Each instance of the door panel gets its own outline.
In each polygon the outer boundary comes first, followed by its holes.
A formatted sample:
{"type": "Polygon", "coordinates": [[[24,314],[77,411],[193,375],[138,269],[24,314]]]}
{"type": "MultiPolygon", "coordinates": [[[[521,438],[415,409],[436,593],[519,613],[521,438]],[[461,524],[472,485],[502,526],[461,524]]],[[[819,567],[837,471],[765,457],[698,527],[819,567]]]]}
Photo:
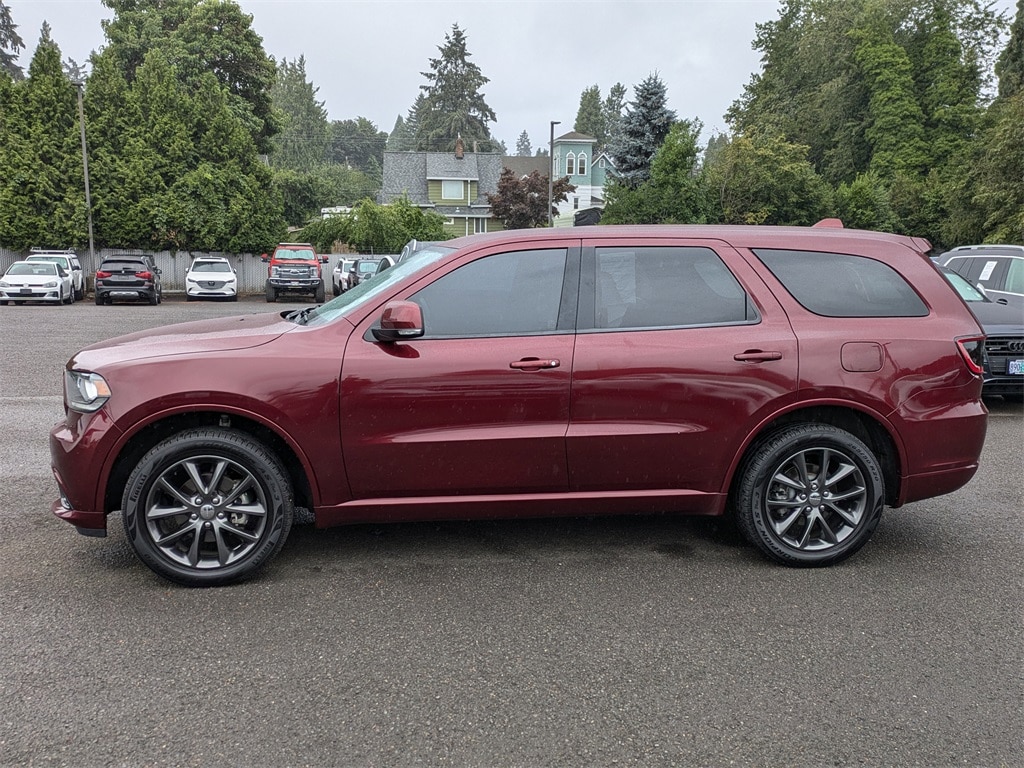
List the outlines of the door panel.
{"type": "Polygon", "coordinates": [[[651,241],[646,258],[658,263],[653,275],[644,275],[640,257],[615,248],[624,261],[613,268],[615,285],[601,286],[600,249],[584,248],[581,321],[574,360],[570,422],[567,446],[572,491],[678,489],[712,493],[723,491],[723,480],[749,424],[756,422],[760,411],[795,391],[798,373],[796,340],[784,312],[749,266],[723,243],[692,243],[693,250],[679,254],[684,263],[678,270],[656,252],[660,244],[651,241]],[[665,308],[666,295],[671,293],[675,279],[679,298],[678,326],[665,308]],[[618,331],[615,326],[629,325],[631,316],[640,318],[635,329],[618,331]],[[710,325],[699,324],[701,313],[707,313],[710,325]],[[596,329],[583,330],[588,322],[596,329]]]}

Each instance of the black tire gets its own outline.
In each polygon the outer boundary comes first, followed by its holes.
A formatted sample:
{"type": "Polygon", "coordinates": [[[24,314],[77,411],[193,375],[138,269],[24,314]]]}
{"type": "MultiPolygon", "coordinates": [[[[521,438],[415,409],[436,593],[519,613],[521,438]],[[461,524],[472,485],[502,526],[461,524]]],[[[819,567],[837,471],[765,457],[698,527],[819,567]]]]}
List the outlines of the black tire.
{"type": "Polygon", "coordinates": [[[272,286],[268,284],[266,287],[266,301],[270,303],[276,302],[278,297],[276,289],[272,286]]]}
{"type": "Polygon", "coordinates": [[[338,297],[341,293],[341,291],[338,285],[337,284],[332,282],[332,293],[334,297],[338,297]]]}
{"type": "Polygon", "coordinates": [[[85,292],[83,287],[82,289],[74,290],[74,297],[75,301],[82,301],[85,297],[85,292]]]}
{"type": "Polygon", "coordinates": [[[884,500],[884,481],[877,458],[863,442],[844,430],[824,424],[805,424],[787,427],[769,436],[750,450],[741,467],[734,500],[736,520],[743,535],[772,559],[790,566],[822,566],[840,562],[860,549],[870,538],[880,521],[884,500]]]}
{"type": "Polygon", "coordinates": [[[127,481],[122,500],[123,523],[128,540],[139,558],[156,573],[170,580],[188,586],[220,586],[252,577],[281,549],[291,528],[294,512],[291,485],[277,457],[246,433],[226,429],[204,428],[183,432],[161,442],[141,458],[127,481]]]}
{"type": "Polygon", "coordinates": [[[316,289],[314,298],[316,303],[324,303],[326,299],[326,295],[325,288],[323,281],[321,281],[316,289]]]}
{"type": "Polygon", "coordinates": [[[100,306],[104,304],[104,299],[101,294],[97,293],[94,298],[95,305],[100,306]]]}

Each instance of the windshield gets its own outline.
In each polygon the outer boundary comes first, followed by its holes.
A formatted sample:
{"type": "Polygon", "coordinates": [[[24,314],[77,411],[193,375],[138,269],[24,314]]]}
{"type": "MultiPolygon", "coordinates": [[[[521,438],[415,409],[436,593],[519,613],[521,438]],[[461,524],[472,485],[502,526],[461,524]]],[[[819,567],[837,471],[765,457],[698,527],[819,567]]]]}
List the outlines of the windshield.
{"type": "Polygon", "coordinates": [[[23,262],[12,264],[6,275],[27,275],[50,276],[56,274],[56,265],[49,262],[42,262],[30,263],[23,262]]]}
{"type": "Polygon", "coordinates": [[[70,269],[68,258],[61,256],[31,256],[27,259],[30,261],[45,262],[52,262],[60,265],[66,269],[70,269]]]}
{"type": "Polygon", "coordinates": [[[274,258],[280,260],[316,260],[316,255],[312,249],[295,249],[289,248],[287,249],[279,249],[274,253],[274,258]]]}
{"type": "Polygon", "coordinates": [[[417,253],[415,258],[396,265],[367,279],[329,302],[317,307],[304,316],[304,322],[309,325],[323,325],[359,307],[372,302],[396,284],[412,274],[427,269],[455,250],[453,247],[435,246],[417,253]]]}
{"type": "Polygon", "coordinates": [[[963,300],[967,302],[986,302],[990,300],[985,296],[973,285],[968,280],[957,273],[944,268],[940,271],[942,271],[947,280],[951,283],[963,300]]]}
{"type": "Polygon", "coordinates": [[[216,261],[208,261],[204,262],[194,262],[190,270],[193,272],[230,272],[231,270],[230,266],[226,262],[216,261]]]}

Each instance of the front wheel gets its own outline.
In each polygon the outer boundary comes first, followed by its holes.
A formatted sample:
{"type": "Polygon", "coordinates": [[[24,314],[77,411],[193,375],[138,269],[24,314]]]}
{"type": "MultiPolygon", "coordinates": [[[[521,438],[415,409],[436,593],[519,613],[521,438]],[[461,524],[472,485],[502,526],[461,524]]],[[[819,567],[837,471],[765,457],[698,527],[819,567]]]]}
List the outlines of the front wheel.
{"type": "Polygon", "coordinates": [[[324,303],[326,299],[325,288],[322,280],[316,288],[315,293],[315,303],[324,303]]]}
{"type": "Polygon", "coordinates": [[[190,430],[164,440],[142,457],[127,481],[122,501],[123,522],[129,542],[140,559],[155,572],[172,581],[189,586],[218,586],[248,578],[266,564],[283,546],[293,521],[292,489],[279,460],[260,443],[243,432],[210,428],[190,430]]]}
{"type": "Polygon", "coordinates": [[[266,301],[272,303],[277,301],[278,295],[276,289],[272,285],[268,284],[266,286],[266,301]]]}
{"type": "Polygon", "coordinates": [[[839,562],[858,551],[870,538],[880,521],[884,499],[884,482],[877,458],[863,442],[844,430],[824,424],[807,424],[788,427],[773,435],[752,449],[741,468],[734,501],[738,525],[747,539],[776,561],[793,566],[821,566],[839,562]]]}

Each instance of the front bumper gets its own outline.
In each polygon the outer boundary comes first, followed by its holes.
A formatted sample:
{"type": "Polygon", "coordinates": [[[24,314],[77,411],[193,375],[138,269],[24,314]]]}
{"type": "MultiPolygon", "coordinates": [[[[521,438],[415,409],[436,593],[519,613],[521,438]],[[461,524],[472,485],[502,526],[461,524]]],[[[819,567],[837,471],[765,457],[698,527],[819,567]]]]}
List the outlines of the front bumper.
{"type": "Polygon", "coordinates": [[[58,288],[52,289],[34,288],[27,291],[24,289],[6,289],[0,290],[0,300],[9,301],[39,301],[59,303],[62,301],[60,289],[58,288]]]}

